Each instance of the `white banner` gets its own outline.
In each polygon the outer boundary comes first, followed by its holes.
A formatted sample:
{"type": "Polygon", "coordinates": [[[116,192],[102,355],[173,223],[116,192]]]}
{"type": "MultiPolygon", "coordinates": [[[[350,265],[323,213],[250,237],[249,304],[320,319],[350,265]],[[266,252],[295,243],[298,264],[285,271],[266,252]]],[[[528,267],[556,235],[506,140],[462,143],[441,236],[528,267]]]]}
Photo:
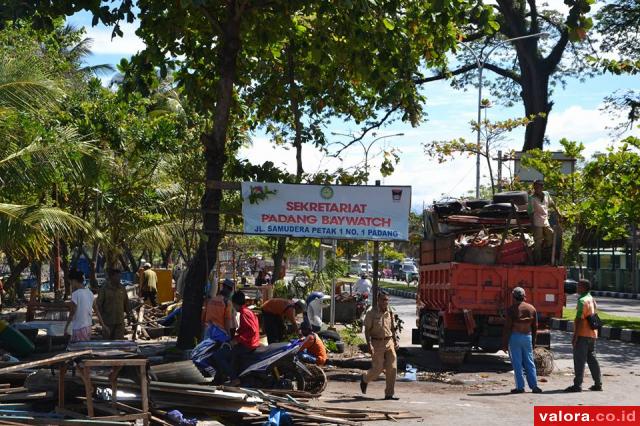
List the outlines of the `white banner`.
{"type": "Polygon", "coordinates": [[[411,203],[411,186],[353,186],[288,184],[249,182],[242,182],[244,232],[249,234],[280,235],[329,239],[351,239],[389,241],[398,240],[408,240],[408,222],[411,203]]]}

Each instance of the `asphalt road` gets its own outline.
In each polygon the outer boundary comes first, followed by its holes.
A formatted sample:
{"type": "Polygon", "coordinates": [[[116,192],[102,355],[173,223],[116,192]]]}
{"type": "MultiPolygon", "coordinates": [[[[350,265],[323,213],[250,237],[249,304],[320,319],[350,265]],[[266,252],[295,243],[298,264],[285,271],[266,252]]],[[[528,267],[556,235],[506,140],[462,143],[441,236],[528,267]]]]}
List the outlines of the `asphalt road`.
{"type": "MultiPolygon", "coordinates": [[[[600,310],[609,314],[623,316],[640,317],[640,300],[622,299],[603,297],[595,297],[599,310],[600,310]]],[[[566,305],[568,307],[575,307],[577,302],[578,295],[568,295],[566,305]]]]}
{"type": "MultiPolygon", "coordinates": [[[[361,371],[355,370],[343,375],[341,380],[331,380],[319,402],[345,407],[410,411],[418,419],[402,420],[400,424],[459,425],[496,425],[533,424],[533,406],[540,405],[575,406],[580,405],[638,405],[640,390],[640,372],[636,369],[640,362],[640,346],[617,341],[600,340],[597,344],[598,357],[603,373],[605,392],[583,392],[579,394],[566,394],[562,390],[573,383],[573,365],[571,351],[571,335],[565,332],[552,331],[552,347],[555,359],[555,370],[549,377],[539,378],[539,384],[545,393],[512,395],[509,391],[514,385],[511,367],[508,356],[501,352],[494,354],[473,354],[465,365],[455,370],[448,370],[441,365],[435,351],[424,351],[418,346],[411,345],[411,330],[415,325],[415,302],[409,299],[391,297],[391,304],[405,323],[399,354],[399,372],[409,363],[418,367],[418,381],[403,381],[400,376],[395,388],[400,401],[383,401],[384,385],[383,377],[369,385],[367,396],[360,393],[358,382],[361,371]]],[[[587,388],[593,383],[587,371],[583,388],[587,388]]],[[[399,424],[388,421],[368,424],[399,424]]]]}

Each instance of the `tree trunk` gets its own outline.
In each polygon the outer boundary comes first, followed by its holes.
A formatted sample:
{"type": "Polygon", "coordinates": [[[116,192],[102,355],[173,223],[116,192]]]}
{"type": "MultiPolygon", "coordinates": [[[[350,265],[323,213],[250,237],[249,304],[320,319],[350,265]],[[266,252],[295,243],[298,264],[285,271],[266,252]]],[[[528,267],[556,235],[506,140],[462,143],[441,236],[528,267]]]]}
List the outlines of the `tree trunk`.
{"type": "Polygon", "coordinates": [[[272,282],[277,281],[280,277],[282,266],[282,264],[286,250],[286,245],[287,237],[279,237],[277,240],[277,244],[275,253],[273,253],[274,264],[274,268],[272,278],[272,282]]]}
{"type": "Polygon", "coordinates": [[[171,245],[170,245],[165,252],[161,252],[162,260],[162,267],[164,268],[168,268],[173,250],[173,246],[171,245]]]}
{"type": "Polygon", "coordinates": [[[544,145],[548,114],[550,113],[552,106],[548,98],[548,89],[549,75],[541,70],[535,68],[529,72],[523,72],[522,96],[525,108],[525,112],[528,117],[535,115],[535,118],[526,126],[525,139],[523,150],[526,151],[533,149],[543,149],[544,145]]]}
{"type": "Polygon", "coordinates": [[[18,263],[11,268],[11,272],[7,280],[4,284],[7,289],[14,287],[15,295],[16,300],[22,299],[21,289],[20,276],[23,270],[29,265],[29,261],[26,259],[21,259],[18,263]]]}
{"type": "Polygon", "coordinates": [[[70,268],[68,244],[67,244],[66,240],[60,240],[61,262],[61,266],[64,276],[63,280],[64,284],[64,289],[63,300],[69,297],[71,293],[70,283],[68,278],[69,276],[69,272],[70,268]]]}
{"type": "Polygon", "coordinates": [[[125,247],[124,253],[127,258],[131,266],[134,273],[138,270],[140,266],[138,261],[136,261],[136,259],[132,251],[129,247],[125,247]]]}
{"type": "Polygon", "coordinates": [[[177,346],[182,349],[192,348],[201,335],[201,312],[205,287],[210,269],[216,263],[218,247],[221,239],[219,214],[212,213],[220,210],[223,193],[208,182],[222,181],[224,167],[227,159],[225,151],[230,113],[233,101],[233,89],[237,72],[237,59],[240,48],[240,17],[236,13],[236,1],[230,1],[227,6],[227,17],[224,23],[219,52],[220,76],[217,83],[216,101],[212,131],[204,133],[201,137],[205,150],[207,187],[200,203],[203,209],[203,233],[206,237],[201,242],[196,255],[188,269],[183,297],[182,314],[177,346]]]}

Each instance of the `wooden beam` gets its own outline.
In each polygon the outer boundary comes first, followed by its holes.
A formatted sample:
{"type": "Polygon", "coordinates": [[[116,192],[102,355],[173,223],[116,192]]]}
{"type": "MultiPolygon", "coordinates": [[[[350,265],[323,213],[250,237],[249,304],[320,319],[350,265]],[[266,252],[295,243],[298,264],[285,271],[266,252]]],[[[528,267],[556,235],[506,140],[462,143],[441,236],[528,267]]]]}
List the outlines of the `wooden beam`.
{"type": "Polygon", "coordinates": [[[82,356],[86,356],[92,354],[92,350],[84,350],[75,352],[60,354],[53,357],[41,360],[18,364],[0,369],[0,375],[4,374],[36,367],[45,366],[51,365],[68,361],[82,356]]]}

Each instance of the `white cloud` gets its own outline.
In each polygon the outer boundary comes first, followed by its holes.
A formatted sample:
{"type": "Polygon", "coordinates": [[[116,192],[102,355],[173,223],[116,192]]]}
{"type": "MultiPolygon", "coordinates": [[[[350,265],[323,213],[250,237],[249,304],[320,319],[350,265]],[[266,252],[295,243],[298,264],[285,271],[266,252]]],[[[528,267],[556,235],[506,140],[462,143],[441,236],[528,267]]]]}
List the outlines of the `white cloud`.
{"type": "Polygon", "coordinates": [[[92,52],[97,55],[115,55],[130,56],[142,50],[146,47],[144,42],[135,33],[138,25],[134,23],[121,23],[120,26],[123,33],[123,37],[117,37],[111,38],[112,32],[112,28],[101,25],[94,27],[86,26],[85,28],[87,37],[93,39],[92,52]]]}

